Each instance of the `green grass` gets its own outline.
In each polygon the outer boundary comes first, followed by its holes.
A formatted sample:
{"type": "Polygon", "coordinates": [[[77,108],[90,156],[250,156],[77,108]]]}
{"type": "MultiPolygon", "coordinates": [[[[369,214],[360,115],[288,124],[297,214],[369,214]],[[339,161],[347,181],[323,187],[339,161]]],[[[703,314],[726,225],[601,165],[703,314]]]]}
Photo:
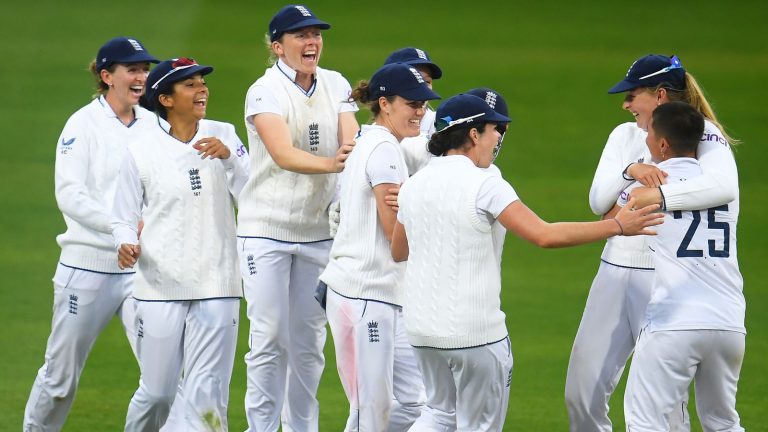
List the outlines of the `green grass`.
{"type": "MultiPolygon", "coordinates": [[[[768,431],[764,421],[768,383],[764,365],[768,352],[768,301],[765,236],[768,187],[761,173],[767,160],[768,113],[763,105],[768,64],[767,30],[768,7],[763,1],[641,2],[517,2],[475,3],[462,1],[422,2],[395,0],[384,3],[326,1],[308,5],[321,17],[334,25],[326,34],[322,66],[340,71],[352,82],[369,77],[391,50],[411,44],[427,49],[446,73],[434,86],[443,97],[480,85],[493,87],[506,97],[513,121],[498,163],[525,203],[547,220],[591,220],[587,199],[591,178],[607,135],[614,126],[631,118],[620,110],[620,97],[605,94],[635,58],[648,53],[677,54],[703,85],[720,118],[732,134],[743,141],[737,152],[741,183],[740,258],[747,300],[747,347],[738,395],[738,408],[747,431],[768,431]]],[[[4,137],[0,189],[0,315],[5,353],[0,363],[0,431],[19,429],[28,392],[42,360],[50,325],[52,297],[51,280],[59,251],[54,239],[64,226],[53,196],[54,145],[67,116],[89,101],[92,80],[84,69],[102,42],[116,35],[136,35],[156,57],[192,56],[217,68],[209,78],[212,99],[208,117],[234,123],[243,139],[242,110],[245,89],[264,72],[266,53],[261,41],[270,17],[283,3],[269,0],[220,2],[196,0],[183,2],[12,1],[4,3],[0,27],[4,103],[0,107],[0,129],[4,137]]],[[[563,391],[568,356],[602,245],[591,245],[568,250],[544,251],[509,236],[505,249],[503,303],[516,358],[506,430],[547,431],[568,430],[563,391]]],[[[116,321],[100,337],[87,364],[65,431],[121,430],[129,400],[138,383],[138,369],[116,321]]],[[[338,381],[329,337],[326,372],[321,383],[321,431],[342,430],[348,405],[338,381]]],[[[244,430],[244,363],[247,329],[244,318],[231,389],[230,430],[244,430]]],[[[620,392],[610,405],[616,431],[624,429],[620,392]]]]}

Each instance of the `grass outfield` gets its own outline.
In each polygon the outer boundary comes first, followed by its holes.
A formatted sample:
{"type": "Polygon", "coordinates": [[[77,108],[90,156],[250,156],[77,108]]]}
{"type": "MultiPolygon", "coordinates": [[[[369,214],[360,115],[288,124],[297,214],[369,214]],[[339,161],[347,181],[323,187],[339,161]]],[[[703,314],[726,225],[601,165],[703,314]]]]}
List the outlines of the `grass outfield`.
{"type": "MultiPolygon", "coordinates": [[[[498,165],[526,203],[547,220],[592,220],[586,199],[592,175],[608,132],[631,117],[619,109],[621,96],[606,95],[606,90],[623,76],[633,59],[648,53],[678,54],[683,63],[699,80],[729,132],[743,141],[737,152],[741,183],[740,258],[747,300],[747,349],[737,398],[743,426],[750,431],[768,431],[765,421],[768,381],[764,363],[768,355],[768,266],[768,251],[761,236],[768,231],[765,198],[768,186],[762,171],[767,160],[768,115],[764,105],[768,59],[765,25],[768,9],[763,1],[702,1],[691,7],[679,2],[500,2],[490,6],[463,1],[423,2],[393,0],[374,7],[362,2],[325,1],[307,5],[335,27],[326,33],[322,66],[342,72],[351,81],[369,77],[391,50],[412,44],[426,49],[446,73],[434,86],[443,97],[480,85],[496,88],[507,99],[513,120],[498,165]]],[[[65,228],[53,197],[53,168],[56,140],[68,116],[89,101],[92,81],[84,68],[104,41],[116,35],[136,35],[156,57],[191,56],[217,69],[208,79],[211,90],[210,118],[234,123],[243,140],[242,109],[245,90],[263,71],[267,54],[261,42],[270,17],[283,3],[272,1],[99,2],[13,1],[4,3],[0,26],[4,102],[0,107],[0,123],[5,149],[0,160],[0,325],[5,353],[0,362],[0,431],[19,430],[28,393],[37,369],[41,366],[51,318],[52,278],[59,250],[53,238],[65,228]]],[[[565,374],[570,349],[602,246],[597,244],[566,250],[540,250],[509,235],[504,253],[503,304],[514,350],[515,362],[506,430],[567,431],[567,416],[563,398],[565,374]]],[[[129,399],[138,384],[138,368],[117,322],[113,321],[94,346],[65,431],[120,431],[129,399]]],[[[342,430],[348,407],[337,377],[329,336],[326,372],[320,387],[321,431],[342,430]]],[[[231,390],[230,425],[233,431],[246,429],[243,406],[247,321],[244,316],[231,390]]],[[[622,430],[621,386],[611,405],[615,429],[622,430]]]]}

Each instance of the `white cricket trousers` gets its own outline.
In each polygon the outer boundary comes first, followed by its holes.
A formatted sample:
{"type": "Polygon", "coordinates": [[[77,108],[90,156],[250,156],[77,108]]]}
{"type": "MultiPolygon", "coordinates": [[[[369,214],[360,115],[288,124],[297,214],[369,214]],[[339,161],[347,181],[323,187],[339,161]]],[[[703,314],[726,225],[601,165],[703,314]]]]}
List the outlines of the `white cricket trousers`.
{"type": "Polygon", "coordinates": [[[326,338],[326,322],[325,312],[314,298],[314,293],[319,281],[319,276],[328,263],[331,240],[311,243],[291,243],[261,238],[238,238],[238,249],[250,324],[249,345],[250,351],[246,354],[247,384],[245,404],[249,432],[276,432],[281,422],[283,432],[318,432],[319,406],[316,394],[325,363],[323,349],[326,338]]]}
{"type": "MultiPolygon", "coordinates": [[[[598,271],[593,281],[576,337],[574,341],[568,367],[565,388],[565,400],[568,409],[570,432],[610,432],[614,429],[608,415],[610,398],[616,387],[632,352],[644,321],[645,310],[650,298],[654,274],[653,270],[621,267],[601,261],[598,271]]],[[[678,432],[690,430],[690,422],[687,412],[688,392],[683,395],[678,408],[671,419],[672,431],[678,432]]]]}
{"type": "Polygon", "coordinates": [[[59,431],[63,426],[72,404],[83,367],[97,337],[115,314],[120,318],[132,349],[135,354],[134,313],[133,301],[130,297],[133,274],[107,274],[72,268],[59,263],[53,279],[54,290],[52,328],[47,344],[44,363],[37,373],[24,413],[23,431],[59,431]]]}
{"type": "Polygon", "coordinates": [[[141,372],[139,386],[130,402],[127,413],[125,431],[158,431],[165,424],[172,404],[178,392],[183,399],[182,414],[174,419],[178,424],[170,425],[163,430],[193,431],[204,430],[227,430],[227,410],[230,380],[234,361],[239,317],[239,299],[232,298],[163,302],[137,300],[137,348],[141,372]]]}
{"type": "Polygon", "coordinates": [[[512,373],[513,359],[509,337],[500,341],[484,346],[462,349],[445,350],[426,347],[415,347],[416,358],[423,376],[427,397],[426,406],[421,415],[409,430],[413,432],[450,432],[454,431],[467,432],[502,431],[507,411],[512,373]]]}
{"type": "Polygon", "coordinates": [[[399,306],[375,301],[348,298],[334,292],[330,286],[327,295],[327,315],[334,341],[338,373],[350,405],[350,412],[344,432],[405,432],[420,415],[426,398],[423,382],[412,347],[408,342],[404,327],[402,310],[399,306]]]}
{"type": "Polygon", "coordinates": [[[676,331],[643,331],[637,343],[629,373],[624,401],[624,406],[627,431],[636,432],[670,431],[669,418],[673,411],[679,409],[678,402],[687,391],[691,382],[695,382],[696,408],[704,432],[743,432],[736,408],[736,391],[745,348],[745,334],[736,332],[719,330],[680,330],[676,331]]]}

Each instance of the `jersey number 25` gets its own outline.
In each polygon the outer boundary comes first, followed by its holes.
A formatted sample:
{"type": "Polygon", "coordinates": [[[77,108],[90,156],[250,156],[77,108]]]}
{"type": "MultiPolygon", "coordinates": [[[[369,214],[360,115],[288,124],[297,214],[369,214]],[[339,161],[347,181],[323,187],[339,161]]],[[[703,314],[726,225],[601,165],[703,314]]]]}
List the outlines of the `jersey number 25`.
{"type": "MultiPolygon", "coordinates": [[[[729,254],[730,226],[728,222],[716,221],[716,211],[728,211],[728,204],[711,208],[706,210],[707,214],[708,229],[722,231],[723,237],[723,250],[716,249],[716,241],[713,239],[708,239],[708,252],[710,257],[717,258],[728,258],[729,254]]],[[[701,221],[701,210],[691,211],[693,219],[677,251],[677,257],[703,257],[703,250],[699,249],[689,249],[692,240],[701,221]]],[[[674,219],[681,219],[683,216],[682,211],[673,211],[673,215],[674,219]]]]}

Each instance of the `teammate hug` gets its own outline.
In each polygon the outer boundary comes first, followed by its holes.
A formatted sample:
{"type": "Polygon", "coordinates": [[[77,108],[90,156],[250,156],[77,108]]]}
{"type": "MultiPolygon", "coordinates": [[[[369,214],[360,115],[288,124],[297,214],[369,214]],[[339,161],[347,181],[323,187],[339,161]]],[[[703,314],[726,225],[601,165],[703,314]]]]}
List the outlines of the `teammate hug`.
{"type": "Polygon", "coordinates": [[[339,376],[350,407],[344,431],[501,431],[504,427],[512,379],[513,352],[500,301],[502,248],[507,230],[540,248],[568,247],[607,239],[573,347],[567,373],[565,397],[571,431],[611,431],[607,403],[630,355],[634,352],[625,398],[627,429],[648,431],[689,430],[687,387],[695,380],[697,407],[704,430],[741,431],[734,398],[744,351],[744,299],[736,255],[736,223],[739,211],[737,170],[729,142],[698,85],[676,56],[651,55],[640,58],[608,93],[626,93],[622,106],[636,121],[616,126],[604,148],[590,192],[590,205],[601,221],[548,223],[526,206],[495,164],[510,121],[508,104],[498,92],[484,86],[445,98],[434,110],[428,103],[442,98],[431,87],[444,71],[419,47],[398,48],[353,88],[341,73],[319,67],[327,24],[304,5],[286,5],[271,17],[265,39],[271,64],[245,93],[246,149],[231,124],[205,119],[211,93],[205,78],[215,69],[183,56],[159,62],[136,38],[118,37],[103,44],[90,68],[97,84],[97,98],[68,118],[56,148],[55,193],[68,230],[57,238],[62,251],[54,276],[53,321],[43,364],[34,381],[24,414],[24,431],[58,431],[63,427],[86,359],[97,336],[115,314],[121,319],[141,372],[138,387],[127,406],[125,431],[228,431],[228,406],[242,296],[249,322],[244,409],[249,431],[319,431],[317,390],[325,364],[326,323],[331,327],[339,376]],[[358,104],[371,111],[370,124],[358,126],[358,104]]]}

